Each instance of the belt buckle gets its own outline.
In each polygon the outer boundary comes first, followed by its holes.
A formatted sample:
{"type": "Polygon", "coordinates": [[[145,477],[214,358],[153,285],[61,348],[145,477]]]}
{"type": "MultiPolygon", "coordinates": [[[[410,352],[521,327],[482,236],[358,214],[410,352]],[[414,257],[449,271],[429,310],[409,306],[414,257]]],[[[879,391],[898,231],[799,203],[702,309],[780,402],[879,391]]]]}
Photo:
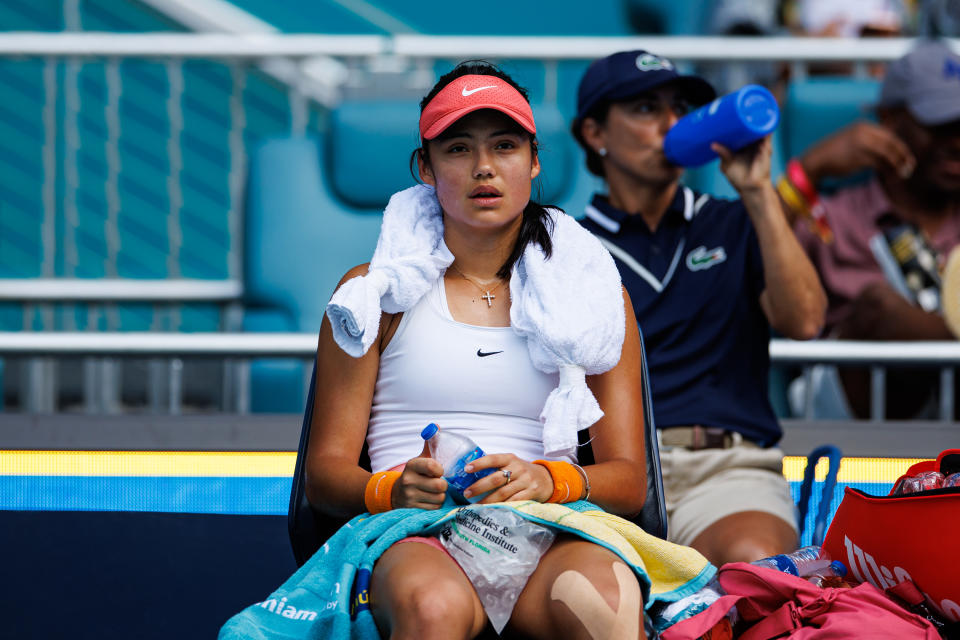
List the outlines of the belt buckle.
{"type": "Polygon", "coordinates": [[[705,427],[701,425],[693,425],[691,432],[691,441],[687,448],[693,451],[697,451],[709,449],[726,449],[732,447],[736,442],[735,433],[719,427],[705,427]]]}
{"type": "Polygon", "coordinates": [[[722,428],[712,427],[704,427],[697,424],[694,428],[694,442],[691,448],[694,450],[711,449],[724,449],[729,447],[728,432],[722,428]]]}

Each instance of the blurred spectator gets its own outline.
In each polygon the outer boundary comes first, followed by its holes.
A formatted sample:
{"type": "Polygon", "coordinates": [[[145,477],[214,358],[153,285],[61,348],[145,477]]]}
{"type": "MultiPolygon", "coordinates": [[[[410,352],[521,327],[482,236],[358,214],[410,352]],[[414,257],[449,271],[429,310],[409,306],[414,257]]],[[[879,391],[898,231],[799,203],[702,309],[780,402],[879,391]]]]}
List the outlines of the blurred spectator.
{"type": "MultiPolygon", "coordinates": [[[[712,34],[726,36],[769,36],[784,33],[800,36],[823,37],[864,37],[901,36],[913,31],[915,8],[912,0],[758,0],[717,0],[711,13],[710,30],[712,34]]],[[[766,85],[779,97],[783,97],[786,83],[791,73],[788,65],[765,62],[744,64],[727,64],[713,68],[707,68],[705,73],[722,94],[732,91],[750,82],[766,85]]],[[[808,75],[851,75],[854,67],[848,63],[810,63],[806,65],[808,75]]],[[[868,74],[879,77],[883,74],[883,64],[875,63],[867,66],[868,74]]]]}
{"type": "MultiPolygon", "coordinates": [[[[728,36],[773,36],[780,30],[779,11],[780,0],[717,0],[710,21],[710,32],[715,35],[728,36]]],[[[752,62],[735,64],[726,63],[705,68],[704,75],[717,89],[719,93],[723,94],[736,90],[749,83],[758,83],[774,89],[783,73],[780,65],[770,62],[752,62]]]]}
{"type": "MultiPolygon", "coordinates": [[[[913,3],[902,0],[845,0],[841,2],[834,0],[795,0],[784,5],[783,15],[784,23],[793,34],[817,37],[843,37],[847,38],[870,37],[887,37],[902,36],[911,32],[913,23],[913,3]]],[[[823,63],[808,65],[807,70],[810,75],[850,75],[854,69],[850,64],[823,63]]],[[[883,63],[873,63],[867,66],[869,76],[882,77],[884,67],[883,63]]]]}
{"type": "MultiPolygon", "coordinates": [[[[789,208],[802,219],[794,224],[799,239],[819,272],[829,299],[825,331],[832,337],[869,340],[943,340],[953,338],[940,312],[940,274],[949,251],[960,242],[960,57],[940,41],[923,41],[907,55],[889,65],[877,108],[878,124],[862,122],[851,125],[810,148],[801,158],[790,161],[777,187],[789,208]],[[866,169],[874,172],[868,183],[845,187],[818,202],[817,187],[824,178],[850,175],[866,169]]],[[[846,411],[866,418],[870,404],[870,384],[867,370],[841,370],[842,387],[836,384],[834,372],[824,368],[817,374],[815,384],[820,417],[842,417],[846,411]],[[843,390],[830,410],[828,393],[843,390]]],[[[886,388],[886,417],[906,419],[932,413],[936,406],[937,372],[889,370],[886,388]]]]}
{"type": "Polygon", "coordinates": [[[902,35],[905,25],[909,22],[907,8],[902,0],[845,0],[841,2],[834,0],[796,0],[786,11],[785,21],[794,32],[821,37],[853,37],[902,35]]]}
{"type": "Polygon", "coordinates": [[[920,0],[918,15],[918,32],[920,36],[935,37],[960,37],[960,0],[920,0]]]}
{"type": "Polygon", "coordinates": [[[711,20],[711,32],[715,34],[736,36],[743,35],[771,35],[780,29],[779,18],[779,8],[780,0],[717,0],[711,20]]]}

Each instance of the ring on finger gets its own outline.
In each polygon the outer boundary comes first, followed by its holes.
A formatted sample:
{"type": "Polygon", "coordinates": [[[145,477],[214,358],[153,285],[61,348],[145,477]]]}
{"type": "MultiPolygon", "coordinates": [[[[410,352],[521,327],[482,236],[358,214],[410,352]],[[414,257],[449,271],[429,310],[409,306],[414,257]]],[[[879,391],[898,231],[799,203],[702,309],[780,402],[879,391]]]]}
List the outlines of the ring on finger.
{"type": "Polygon", "coordinates": [[[505,484],[509,484],[511,480],[511,476],[512,474],[510,470],[508,469],[501,469],[501,473],[502,473],[506,480],[505,484]]]}

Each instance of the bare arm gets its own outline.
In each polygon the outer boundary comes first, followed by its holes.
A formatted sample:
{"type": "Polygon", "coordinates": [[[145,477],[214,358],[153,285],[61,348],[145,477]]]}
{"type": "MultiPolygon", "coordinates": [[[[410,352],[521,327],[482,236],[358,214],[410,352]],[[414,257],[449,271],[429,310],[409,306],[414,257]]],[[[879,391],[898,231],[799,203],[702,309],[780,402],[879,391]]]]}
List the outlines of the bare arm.
{"type": "Polygon", "coordinates": [[[766,289],[760,295],[760,304],[771,326],[785,336],[796,339],[810,339],[816,337],[823,327],[826,304],[826,297],[816,272],[789,225],[780,200],[770,180],[770,166],[771,144],[768,136],[758,145],[749,147],[734,154],[720,145],[713,146],[721,158],[721,168],[740,195],[756,231],[761,252],[766,289]]]}
{"type": "Polygon", "coordinates": [[[640,512],[644,504],[647,490],[646,483],[647,479],[644,418],[642,404],[642,356],[639,334],[633,308],[628,293],[623,291],[626,319],[625,336],[620,362],[607,373],[588,377],[588,383],[604,412],[603,418],[590,427],[595,464],[586,468],[591,484],[591,501],[613,513],[624,515],[633,515],[640,512]]]}
{"type": "MultiPolygon", "coordinates": [[[[845,177],[865,169],[872,169],[884,173],[893,173],[904,179],[910,176],[916,164],[915,158],[907,145],[891,130],[885,126],[869,122],[857,122],[812,145],[799,159],[800,165],[815,188],[825,177],[845,177]]],[[[785,211],[791,228],[800,214],[783,201],[785,211]]]]}
{"type": "MultiPolygon", "coordinates": [[[[345,517],[365,512],[364,489],[372,474],[359,466],[358,462],[366,436],[381,352],[395,329],[395,316],[383,314],[378,339],[364,356],[357,358],[350,357],[335,343],[328,318],[322,320],[317,356],[317,372],[312,422],[306,464],[306,496],[315,508],[335,516],[345,517]]],[[[394,486],[392,503],[394,507],[409,506],[436,508],[443,500],[446,483],[441,477],[443,468],[434,460],[422,456],[409,461],[400,480],[394,486]]],[[[346,274],[340,284],[353,277],[367,274],[367,265],[360,265],[346,274]]]]}
{"type": "Polygon", "coordinates": [[[910,303],[883,281],[866,286],[856,298],[850,312],[839,326],[840,338],[848,339],[888,341],[923,340],[951,340],[955,339],[940,314],[928,312],[910,303]]]}
{"type": "Polygon", "coordinates": [[[917,163],[909,147],[889,127],[869,122],[857,122],[822,140],[808,149],[800,159],[800,163],[808,177],[815,186],[825,177],[845,177],[863,169],[872,169],[884,172],[894,172],[902,178],[909,177],[917,163]]]}

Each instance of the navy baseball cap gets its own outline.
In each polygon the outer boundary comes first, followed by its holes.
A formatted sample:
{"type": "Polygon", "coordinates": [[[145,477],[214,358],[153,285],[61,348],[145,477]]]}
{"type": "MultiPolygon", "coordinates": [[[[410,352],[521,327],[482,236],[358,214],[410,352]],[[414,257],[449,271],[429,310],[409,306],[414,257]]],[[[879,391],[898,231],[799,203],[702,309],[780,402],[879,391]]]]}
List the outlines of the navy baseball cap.
{"type": "Polygon", "coordinates": [[[599,102],[622,100],[669,83],[677,85],[688,99],[696,105],[706,104],[716,97],[715,89],[705,80],[697,76],[678,74],[672,62],[643,50],[635,50],[615,53],[595,61],[589,66],[579,84],[576,121],[581,121],[599,102]]]}

